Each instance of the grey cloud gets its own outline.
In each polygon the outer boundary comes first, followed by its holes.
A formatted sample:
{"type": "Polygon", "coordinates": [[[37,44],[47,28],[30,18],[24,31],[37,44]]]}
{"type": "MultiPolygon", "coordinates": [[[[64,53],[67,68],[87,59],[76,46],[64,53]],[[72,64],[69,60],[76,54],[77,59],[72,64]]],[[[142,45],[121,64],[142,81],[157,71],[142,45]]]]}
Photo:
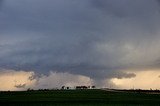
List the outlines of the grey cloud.
{"type": "Polygon", "coordinates": [[[1,4],[5,1],[4,0],[0,0],[0,4],[3,5],[1,4]]]}
{"type": "Polygon", "coordinates": [[[118,74],[116,78],[120,79],[125,78],[132,78],[136,77],[136,74],[132,73],[121,73],[119,74],[118,74]]]}
{"type": "Polygon", "coordinates": [[[0,0],[0,8],[1,10],[4,0],[0,0]]]}
{"type": "Polygon", "coordinates": [[[95,0],[90,0],[93,1],[93,6],[94,6],[104,11],[106,14],[115,16],[120,18],[129,17],[134,17],[134,18],[138,16],[146,16],[153,15],[156,11],[154,10],[155,6],[158,6],[156,0],[151,1],[149,0],[140,0],[142,1],[137,0],[131,1],[133,0],[120,0],[122,1],[116,0],[97,0],[99,1],[95,0]],[[152,5],[149,4],[151,3],[152,5]]]}
{"type": "Polygon", "coordinates": [[[144,68],[150,66],[158,67],[155,63],[159,58],[160,49],[159,48],[159,29],[160,25],[159,21],[160,15],[157,11],[159,11],[159,6],[157,0],[120,0],[67,0],[52,0],[54,1],[46,0],[30,0],[24,1],[14,0],[6,0],[3,5],[3,9],[0,14],[0,23],[1,21],[0,30],[0,68],[4,69],[25,70],[32,70],[38,73],[43,73],[47,74],[49,71],[68,72],[75,74],[85,75],[96,79],[117,77],[121,78],[125,77],[130,78],[136,76],[133,74],[127,74],[119,70],[134,68],[144,68]]]}

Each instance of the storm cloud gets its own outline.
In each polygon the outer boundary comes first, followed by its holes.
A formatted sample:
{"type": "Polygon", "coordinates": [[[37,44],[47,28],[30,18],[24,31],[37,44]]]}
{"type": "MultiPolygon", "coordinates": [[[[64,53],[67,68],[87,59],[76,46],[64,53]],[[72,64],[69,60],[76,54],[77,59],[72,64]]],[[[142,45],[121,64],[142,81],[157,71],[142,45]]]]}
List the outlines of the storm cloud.
{"type": "Polygon", "coordinates": [[[56,72],[69,73],[87,76],[93,79],[116,78],[129,78],[137,76],[133,72],[127,73],[123,72],[122,70],[155,68],[159,68],[160,60],[160,47],[159,49],[160,41],[160,20],[160,5],[158,0],[66,0],[28,0],[24,1],[16,0],[6,0],[2,2],[1,0],[0,5],[2,8],[0,12],[0,68],[7,70],[22,70],[29,71],[31,70],[37,73],[47,74],[51,71],[56,72]]]}

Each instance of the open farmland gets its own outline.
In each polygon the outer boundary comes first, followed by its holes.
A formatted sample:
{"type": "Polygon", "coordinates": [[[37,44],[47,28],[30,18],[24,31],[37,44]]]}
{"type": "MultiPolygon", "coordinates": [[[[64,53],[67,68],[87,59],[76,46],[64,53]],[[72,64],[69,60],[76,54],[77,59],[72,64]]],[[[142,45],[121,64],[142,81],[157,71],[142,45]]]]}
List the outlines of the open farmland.
{"type": "Polygon", "coordinates": [[[51,91],[35,91],[7,92],[1,92],[0,95],[0,102],[1,106],[3,105],[18,106],[104,106],[109,105],[113,106],[118,105],[122,106],[125,105],[159,105],[160,103],[160,94],[152,94],[133,92],[117,92],[101,90],[55,90],[51,91]]]}

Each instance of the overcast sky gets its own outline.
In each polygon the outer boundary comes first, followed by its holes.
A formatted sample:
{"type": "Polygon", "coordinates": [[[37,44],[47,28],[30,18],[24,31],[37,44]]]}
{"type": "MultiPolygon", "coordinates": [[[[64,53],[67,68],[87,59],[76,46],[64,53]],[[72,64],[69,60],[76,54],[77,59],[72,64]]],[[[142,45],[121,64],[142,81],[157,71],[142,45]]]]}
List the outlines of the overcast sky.
{"type": "Polygon", "coordinates": [[[82,75],[98,81],[103,79],[120,78],[129,78],[136,77],[135,71],[144,71],[150,69],[160,69],[160,20],[160,0],[0,0],[0,68],[4,73],[4,70],[13,70],[18,71],[22,70],[26,72],[32,71],[37,74],[49,75],[51,71],[58,73],[69,73],[75,75],[82,75]],[[122,71],[128,69],[129,73],[122,71]]]}

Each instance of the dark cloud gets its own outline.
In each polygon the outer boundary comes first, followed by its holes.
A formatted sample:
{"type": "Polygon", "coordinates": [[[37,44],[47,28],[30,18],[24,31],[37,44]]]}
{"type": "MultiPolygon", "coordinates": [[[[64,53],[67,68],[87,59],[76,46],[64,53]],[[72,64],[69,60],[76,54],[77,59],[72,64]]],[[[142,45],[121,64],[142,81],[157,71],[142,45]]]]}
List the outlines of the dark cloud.
{"type": "Polygon", "coordinates": [[[122,1],[116,0],[97,0],[99,1],[95,0],[90,0],[93,2],[93,6],[102,10],[106,13],[104,14],[110,15],[117,16],[115,17],[123,18],[129,16],[127,17],[133,16],[131,17],[144,16],[154,14],[155,9],[154,6],[158,5],[156,0],[151,1],[149,0],[140,0],[142,1],[137,0],[131,1],[133,0],[120,0],[122,1]],[[152,4],[149,4],[150,3],[152,4]]]}
{"type": "Polygon", "coordinates": [[[0,4],[2,4],[4,0],[0,0],[0,4]]]}
{"type": "Polygon", "coordinates": [[[132,73],[121,73],[119,74],[118,74],[116,78],[120,79],[125,78],[132,78],[136,77],[136,74],[132,73]]]}
{"type": "MultiPolygon", "coordinates": [[[[140,68],[144,68],[152,66],[156,67],[160,66],[156,63],[159,58],[159,32],[160,24],[159,20],[160,16],[159,11],[159,5],[157,0],[120,0],[67,0],[52,0],[54,1],[46,0],[29,0],[25,1],[13,0],[6,0],[0,15],[0,68],[4,69],[25,70],[32,70],[38,73],[47,73],[50,71],[67,72],[84,75],[97,79],[104,78],[110,78],[114,77],[121,78],[125,77],[128,78],[135,77],[133,73],[128,74],[121,71],[125,69],[140,68]]],[[[35,79],[31,77],[30,80],[35,79]]]]}
{"type": "Polygon", "coordinates": [[[0,0],[0,8],[1,10],[2,5],[4,1],[5,0],[0,0]]]}

